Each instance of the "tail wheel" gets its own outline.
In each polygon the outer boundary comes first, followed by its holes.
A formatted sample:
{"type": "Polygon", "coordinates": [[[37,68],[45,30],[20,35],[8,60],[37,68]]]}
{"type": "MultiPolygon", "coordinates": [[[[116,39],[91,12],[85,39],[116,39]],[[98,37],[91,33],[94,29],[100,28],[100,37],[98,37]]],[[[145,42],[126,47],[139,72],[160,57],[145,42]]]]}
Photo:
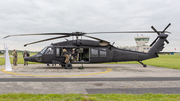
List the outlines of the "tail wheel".
{"type": "Polygon", "coordinates": [[[72,69],[72,64],[71,63],[67,63],[66,65],[65,63],[65,69],[72,69]]]}
{"type": "Polygon", "coordinates": [[[148,66],[144,64],[143,67],[146,68],[148,66]]]}

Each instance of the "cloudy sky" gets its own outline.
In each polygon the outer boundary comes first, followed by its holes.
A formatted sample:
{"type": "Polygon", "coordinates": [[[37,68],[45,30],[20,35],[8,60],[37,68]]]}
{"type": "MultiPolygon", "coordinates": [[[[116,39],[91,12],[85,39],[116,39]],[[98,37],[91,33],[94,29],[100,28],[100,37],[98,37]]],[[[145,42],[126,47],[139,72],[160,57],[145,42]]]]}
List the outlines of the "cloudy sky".
{"type": "MultiPolygon", "coordinates": [[[[164,51],[175,51],[176,47],[176,51],[180,51],[180,35],[179,31],[180,27],[180,0],[0,0],[0,49],[4,49],[4,43],[8,45],[9,49],[28,50],[35,51],[39,51],[46,46],[56,42],[65,41],[65,39],[58,39],[41,43],[31,45],[24,47],[23,45],[27,43],[58,36],[16,36],[5,39],[2,38],[8,35],[21,34],[39,33],[54,32],[52,33],[61,32],[73,32],[77,31],[84,32],[113,31],[131,31],[146,30],[151,31],[152,24],[157,30],[163,30],[169,23],[173,24],[166,30],[173,33],[168,37],[170,44],[166,44],[164,51]]],[[[103,34],[91,35],[99,38],[110,41],[111,43],[115,42],[114,46],[136,46],[134,39],[137,35],[137,33],[134,34],[103,34]]],[[[149,36],[150,40],[149,45],[157,36],[156,32],[155,34],[143,34],[143,36],[149,36]]]]}

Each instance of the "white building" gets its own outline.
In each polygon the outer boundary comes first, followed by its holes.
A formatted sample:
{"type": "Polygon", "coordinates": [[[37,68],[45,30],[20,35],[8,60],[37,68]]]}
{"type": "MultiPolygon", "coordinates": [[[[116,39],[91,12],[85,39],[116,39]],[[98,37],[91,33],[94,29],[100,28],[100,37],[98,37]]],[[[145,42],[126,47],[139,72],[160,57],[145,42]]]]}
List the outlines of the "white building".
{"type": "Polygon", "coordinates": [[[149,41],[150,37],[135,37],[135,41],[137,45],[138,46],[131,46],[121,47],[117,47],[121,49],[126,49],[131,50],[143,52],[148,52],[150,50],[150,46],[145,44],[146,43],[150,42],[149,41]]]}

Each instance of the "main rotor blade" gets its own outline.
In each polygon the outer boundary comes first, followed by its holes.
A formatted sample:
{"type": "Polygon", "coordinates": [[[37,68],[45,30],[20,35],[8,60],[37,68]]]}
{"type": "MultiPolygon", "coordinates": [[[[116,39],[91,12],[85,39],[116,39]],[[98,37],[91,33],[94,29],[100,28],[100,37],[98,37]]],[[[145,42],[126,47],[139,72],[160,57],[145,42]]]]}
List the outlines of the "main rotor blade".
{"type": "Polygon", "coordinates": [[[164,33],[165,31],[171,24],[170,22],[163,31],[164,33]]]}
{"type": "Polygon", "coordinates": [[[30,43],[24,45],[24,47],[28,45],[37,43],[47,41],[56,39],[61,38],[68,37],[70,36],[62,36],[58,37],[50,38],[38,41],[30,43]]]}
{"type": "MultiPolygon", "coordinates": [[[[153,31],[118,31],[116,32],[89,32],[84,34],[95,34],[108,33],[157,33],[153,31]]],[[[172,32],[165,31],[165,33],[170,33],[172,32]]],[[[161,33],[163,31],[156,31],[161,33]]]]}
{"type": "Polygon", "coordinates": [[[37,35],[68,35],[68,36],[72,34],[73,33],[39,33],[35,34],[23,34],[11,35],[5,36],[4,39],[12,36],[24,36],[37,35]]]}
{"type": "Polygon", "coordinates": [[[87,37],[97,40],[109,43],[108,41],[100,39],[95,37],[85,35],[83,36],[87,37]]]}
{"type": "MultiPolygon", "coordinates": [[[[81,36],[87,34],[94,34],[109,33],[156,33],[153,31],[121,31],[117,32],[94,32],[86,33],[80,32],[66,33],[44,33],[30,34],[23,34],[9,35],[4,37],[4,39],[12,36],[24,36],[39,35],[59,35],[74,36],[81,36]]],[[[165,31],[163,33],[170,33],[171,35],[171,32],[165,31]]],[[[160,33],[161,33],[163,32],[161,31],[157,31],[160,33]]]]}

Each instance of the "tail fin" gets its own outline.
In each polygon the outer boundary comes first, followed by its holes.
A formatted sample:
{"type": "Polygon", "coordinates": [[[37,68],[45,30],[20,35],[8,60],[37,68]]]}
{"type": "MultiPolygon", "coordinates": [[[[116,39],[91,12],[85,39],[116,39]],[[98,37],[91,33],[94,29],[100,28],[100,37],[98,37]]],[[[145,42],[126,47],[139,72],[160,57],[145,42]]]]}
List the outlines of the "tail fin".
{"type": "Polygon", "coordinates": [[[158,57],[158,53],[157,55],[158,52],[163,50],[165,44],[163,43],[167,40],[165,39],[169,36],[168,35],[163,33],[158,36],[159,39],[158,40],[152,47],[148,52],[148,58],[151,58],[158,57]]]}

